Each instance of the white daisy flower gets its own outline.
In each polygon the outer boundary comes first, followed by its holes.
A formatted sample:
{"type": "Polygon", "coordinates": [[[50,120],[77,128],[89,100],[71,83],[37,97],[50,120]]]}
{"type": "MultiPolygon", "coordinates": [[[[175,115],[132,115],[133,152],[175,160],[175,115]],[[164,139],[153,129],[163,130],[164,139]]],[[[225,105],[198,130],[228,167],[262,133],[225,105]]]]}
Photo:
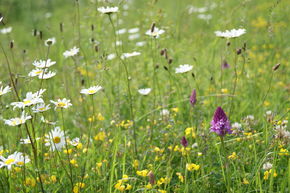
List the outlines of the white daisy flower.
{"type": "Polygon", "coordinates": [[[9,171],[10,169],[11,171],[12,166],[14,165],[19,166],[23,166],[25,164],[30,162],[30,160],[28,156],[24,156],[23,153],[19,152],[14,152],[14,153],[10,155],[6,158],[2,156],[0,156],[0,168],[5,167],[7,167],[9,171]]]}
{"type": "Polygon", "coordinates": [[[65,109],[73,105],[69,102],[71,101],[65,98],[61,99],[59,99],[56,101],[51,100],[49,101],[55,105],[55,109],[60,108],[65,108],[65,109]]]}
{"type": "Polygon", "coordinates": [[[55,76],[56,74],[56,72],[50,71],[46,72],[48,73],[43,73],[38,76],[39,79],[49,79],[55,76]]]}
{"type": "Polygon", "coordinates": [[[245,119],[249,121],[253,121],[254,120],[254,116],[252,115],[248,115],[248,117],[247,115],[245,119]]]}
{"type": "Polygon", "coordinates": [[[135,51],[131,53],[124,53],[121,55],[121,59],[123,59],[131,57],[140,55],[142,53],[138,52],[135,51]]]}
{"type": "Polygon", "coordinates": [[[132,28],[128,30],[128,33],[132,33],[130,34],[135,33],[139,32],[139,28],[132,28]]]}
{"type": "Polygon", "coordinates": [[[164,116],[168,116],[170,113],[171,112],[167,109],[162,109],[160,113],[160,115],[164,116]]]}
{"type": "Polygon", "coordinates": [[[3,18],[4,17],[0,17],[0,24],[2,22],[3,18]]]}
{"type": "Polygon", "coordinates": [[[115,58],[116,56],[116,54],[110,54],[107,56],[107,60],[111,60],[115,58]]]}
{"type": "Polygon", "coordinates": [[[237,129],[238,130],[242,128],[242,125],[240,123],[236,122],[232,124],[232,129],[237,129]]]}
{"type": "Polygon", "coordinates": [[[190,14],[195,13],[203,13],[209,10],[208,9],[207,7],[200,7],[190,6],[188,10],[189,15],[190,14]]]}
{"type": "Polygon", "coordinates": [[[71,57],[77,55],[79,51],[79,47],[78,49],[75,45],[73,48],[64,52],[63,55],[65,58],[71,57]]]}
{"type": "Polygon", "coordinates": [[[44,104],[46,103],[41,103],[39,104],[38,104],[33,107],[32,106],[32,110],[35,114],[36,113],[44,112],[50,109],[50,104],[46,105],[44,104]]]}
{"type": "Polygon", "coordinates": [[[102,87],[98,85],[97,86],[93,86],[87,89],[83,89],[79,92],[82,94],[88,95],[92,95],[96,93],[97,92],[102,89],[102,87]]]}
{"type": "Polygon", "coordinates": [[[147,43],[144,41],[140,41],[142,42],[138,42],[137,41],[136,46],[141,47],[145,45],[147,43]]]}
{"type": "Polygon", "coordinates": [[[175,69],[175,73],[185,73],[192,70],[193,66],[192,66],[188,64],[183,64],[185,65],[181,65],[175,69]]]}
{"type": "Polygon", "coordinates": [[[8,28],[4,28],[0,30],[0,33],[5,34],[11,33],[12,29],[12,27],[6,27],[8,28]]]}
{"type": "Polygon", "coordinates": [[[30,72],[29,72],[28,76],[31,77],[39,76],[41,74],[46,71],[48,70],[46,68],[45,70],[43,69],[35,68],[37,69],[34,69],[30,72]]]}
{"type": "Polygon", "coordinates": [[[73,146],[78,146],[79,142],[80,144],[80,139],[77,137],[75,138],[70,141],[70,144],[73,146]]]}
{"type": "Polygon", "coordinates": [[[212,15],[208,14],[199,14],[197,17],[200,19],[208,21],[208,20],[212,19],[212,15]]]}
{"type": "Polygon", "coordinates": [[[273,112],[269,110],[270,111],[266,111],[266,116],[270,116],[273,115],[273,112]]]}
{"type": "Polygon", "coordinates": [[[97,10],[102,13],[105,14],[109,14],[113,13],[118,12],[119,8],[117,7],[99,7],[97,10]]]}
{"type": "Polygon", "coordinates": [[[262,167],[264,171],[265,170],[268,170],[272,168],[272,164],[269,162],[265,162],[267,163],[264,163],[262,167]]]}
{"type": "Polygon", "coordinates": [[[11,87],[10,86],[6,86],[6,87],[1,86],[0,91],[0,96],[1,96],[10,92],[11,92],[11,87]]]}
{"type": "Polygon", "coordinates": [[[116,45],[118,46],[122,45],[122,41],[116,41],[116,45]]]}
{"type": "Polygon", "coordinates": [[[133,34],[129,35],[128,39],[130,40],[134,40],[140,38],[140,34],[136,33],[138,34],[133,34]]]}
{"type": "MultiPolygon", "coordinates": [[[[31,142],[29,138],[22,138],[24,139],[20,139],[20,144],[31,144],[31,142]]],[[[36,140],[39,140],[41,138],[37,137],[36,140]]]]}
{"type": "Polygon", "coordinates": [[[64,131],[61,130],[60,127],[55,127],[53,131],[52,129],[45,137],[45,146],[50,146],[50,149],[51,151],[60,150],[64,147],[66,142],[64,141],[66,140],[65,138],[64,131]]]}
{"type": "Polygon", "coordinates": [[[40,69],[38,68],[48,68],[54,65],[55,64],[57,63],[55,61],[51,61],[51,59],[47,59],[49,60],[44,61],[46,60],[36,60],[31,64],[34,65],[36,68],[40,69]]]}
{"type": "Polygon", "coordinates": [[[157,38],[162,34],[165,32],[165,31],[156,27],[155,26],[153,32],[151,29],[146,32],[146,36],[147,35],[157,38]]]}
{"type": "Polygon", "coordinates": [[[246,29],[234,29],[230,30],[226,30],[225,32],[218,31],[215,31],[215,35],[219,37],[226,38],[235,38],[240,36],[246,33],[246,29]]]}
{"type": "Polygon", "coordinates": [[[23,108],[40,103],[44,103],[43,99],[41,98],[43,93],[47,90],[46,89],[42,89],[40,90],[35,93],[29,92],[26,94],[26,98],[19,102],[14,102],[10,104],[13,106],[13,109],[18,108],[23,108]]]}
{"type": "Polygon", "coordinates": [[[123,34],[127,32],[127,29],[123,28],[124,29],[120,29],[116,31],[116,34],[119,35],[123,34]]]}
{"type": "Polygon", "coordinates": [[[29,114],[28,116],[23,110],[21,117],[11,118],[13,119],[4,120],[6,125],[13,126],[17,126],[23,124],[28,120],[32,118],[29,114]]]}
{"type": "Polygon", "coordinates": [[[150,88],[142,88],[144,89],[139,89],[138,92],[142,95],[148,95],[150,93],[152,89],[150,88]]]}
{"type": "Polygon", "coordinates": [[[50,38],[46,40],[45,41],[45,46],[51,46],[55,44],[56,43],[56,39],[57,38],[54,37],[50,38]]]}

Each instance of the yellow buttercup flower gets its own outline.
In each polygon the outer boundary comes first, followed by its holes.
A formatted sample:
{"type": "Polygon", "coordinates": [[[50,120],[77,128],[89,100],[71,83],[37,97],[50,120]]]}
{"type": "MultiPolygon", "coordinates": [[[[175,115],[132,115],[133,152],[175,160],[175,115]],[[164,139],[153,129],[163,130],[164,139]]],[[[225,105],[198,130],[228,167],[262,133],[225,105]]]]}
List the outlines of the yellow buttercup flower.
{"type": "Polygon", "coordinates": [[[146,169],[144,170],[138,171],[135,173],[139,176],[146,177],[148,175],[149,171],[146,169]]]}
{"type": "Polygon", "coordinates": [[[181,180],[179,181],[183,183],[184,181],[184,177],[181,173],[177,172],[176,174],[178,177],[178,179],[181,180]]]}
{"type": "Polygon", "coordinates": [[[237,159],[238,157],[236,153],[237,152],[233,152],[229,157],[228,155],[228,159],[233,160],[237,159]]]}
{"type": "Polygon", "coordinates": [[[186,165],[186,169],[189,171],[194,171],[195,169],[195,171],[200,169],[200,165],[199,165],[192,163],[187,163],[186,165]]]}
{"type": "Polygon", "coordinates": [[[137,169],[139,165],[139,161],[138,160],[134,160],[133,162],[133,166],[136,170],[137,169]]]}
{"type": "Polygon", "coordinates": [[[98,133],[94,138],[96,141],[104,141],[107,136],[105,132],[103,131],[102,131],[98,133]]]}

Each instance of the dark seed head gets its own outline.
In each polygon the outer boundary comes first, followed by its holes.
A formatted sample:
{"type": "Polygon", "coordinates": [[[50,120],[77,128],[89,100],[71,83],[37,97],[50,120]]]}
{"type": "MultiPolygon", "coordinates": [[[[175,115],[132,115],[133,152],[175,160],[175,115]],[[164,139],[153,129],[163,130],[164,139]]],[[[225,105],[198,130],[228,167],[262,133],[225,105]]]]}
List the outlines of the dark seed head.
{"type": "Polygon", "coordinates": [[[243,50],[246,51],[247,47],[246,41],[243,46],[243,50]]]}
{"type": "Polygon", "coordinates": [[[37,36],[37,29],[34,29],[33,32],[33,36],[37,36]]]}
{"type": "Polygon", "coordinates": [[[61,22],[59,26],[60,28],[60,32],[63,32],[63,23],[61,22]]]}
{"type": "Polygon", "coordinates": [[[41,31],[39,31],[39,36],[42,41],[43,36],[43,32],[41,31]]]}
{"type": "Polygon", "coordinates": [[[14,46],[14,41],[10,41],[10,48],[12,49],[14,46]]]}
{"type": "Polygon", "coordinates": [[[155,28],[155,24],[156,26],[155,21],[153,24],[152,22],[151,29],[152,34],[153,33],[155,28]]]}
{"type": "Polygon", "coordinates": [[[95,51],[98,52],[99,50],[99,49],[98,45],[95,45],[95,51]]]}
{"type": "Polygon", "coordinates": [[[240,48],[236,50],[236,54],[239,55],[242,53],[242,49],[240,48]]]}
{"type": "Polygon", "coordinates": [[[272,69],[274,71],[278,70],[279,66],[280,68],[280,63],[276,64],[272,69]]]}

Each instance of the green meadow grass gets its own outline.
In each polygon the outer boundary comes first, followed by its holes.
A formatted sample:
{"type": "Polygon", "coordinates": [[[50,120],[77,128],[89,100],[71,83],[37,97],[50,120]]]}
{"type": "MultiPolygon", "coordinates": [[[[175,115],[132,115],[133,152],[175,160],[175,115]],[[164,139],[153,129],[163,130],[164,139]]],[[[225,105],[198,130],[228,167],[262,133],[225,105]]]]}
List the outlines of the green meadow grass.
{"type": "MultiPolygon", "coordinates": [[[[152,0],[108,1],[89,0],[37,1],[1,0],[0,11],[3,17],[0,30],[12,26],[12,32],[7,34],[0,33],[1,52],[0,61],[0,88],[9,85],[12,91],[0,96],[0,147],[0,192],[6,193],[23,192],[149,192],[206,192],[290,192],[290,168],[289,149],[290,135],[287,130],[289,106],[289,75],[290,35],[289,24],[290,1],[253,0],[231,1],[152,0]],[[25,107],[24,111],[33,118],[17,126],[8,126],[4,121],[21,116],[23,109],[12,107],[11,102],[24,101],[27,92],[34,93],[41,89],[46,89],[41,99],[52,108],[42,113],[32,113],[33,106],[25,107]],[[241,128],[221,138],[209,129],[217,106],[222,107],[231,123],[241,123],[241,128]],[[32,61],[49,59],[57,63],[48,69],[57,73],[55,77],[45,80],[27,76],[35,68],[32,61]],[[56,147],[51,143],[46,144],[51,131],[58,126],[67,138],[61,148],[52,151],[49,146],[56,147]],[[246,33],[240,37],[228,39],[217,37],[214,32],[235,29],[246,29],[246,33]],[[9,169],[7,157],[17,151],[29,157],[29,163],[16,163],[9,169]],[[57,108],[49,101],[63,98],[69,99],[72,105],[68,108],[57,108]],[[116,34],[116,30],[139,28],[137,39],[129,40],[130,33],[116,34]],[[152,25],[166,31],[157,38],[146,35],[146,31],[152,29],[152,25]],[[99,85],[103,88],[93,95],[80,94],[81,89],[99,85]],[[103,6],[119,7],[118,13],[103,14],[96,10],[103,6]],[[190,64],[193,68],[188,72],[177,74],[174,69],[183,64],[190,64]],[[80,49],[77,55],[65,58],[63,53],[75,46],[80,49]],[[190,104],[189,98],[194,88],[197,94],[197,101],[194,106],[190,104]],[[139,52],[138,56],[121,59],[121,54],[139,52]],[[57,40],[55,44],[46,47],[45,40],[53,37],[57,40]],[[137,91],[142,88],[152,88],[151,92],[145,96],[137,91]],[[76,137],[80,139],[77,146],[70,145],[70,141],[76,137]],[[200,19],[200,14],[211,15],[211,20],[200,19]],[[188,143],[184,148],[180,140],[185,136],[188,143]],[[30,137],[27,144],[21,144],[20,139],[30,137]],[[41,117],[57,124],[53,125],[41,121],[41,117]],[[207,7],[206,12],[200,9],[194,12],[193,6],[197,8],[207,7]],[[109,54],[117,55],[111,60],[106,59],[109,54]],[[220,67],[226,61],[230,68],[220,67]],[[144,42],[144,46],[137,46],[136,42],[144,42]],[[122,41],[122,45],[116,45],[116,41],[122,41]],[[167,56],[160,54],[166,49],[167,56]]],[[[58,139],[53,138],[54,143],[58,143],[58,139]]]]}

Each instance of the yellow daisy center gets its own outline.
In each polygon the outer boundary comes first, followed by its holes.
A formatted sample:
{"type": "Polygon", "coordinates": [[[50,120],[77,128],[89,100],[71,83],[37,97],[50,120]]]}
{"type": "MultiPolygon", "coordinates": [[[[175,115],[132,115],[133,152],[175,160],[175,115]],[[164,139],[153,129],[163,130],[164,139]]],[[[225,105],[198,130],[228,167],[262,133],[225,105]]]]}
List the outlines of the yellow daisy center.
{"type": "Polygon", "coordinates": [[[56,144],[60,143],[61,139],[61,138],[57,136],[53,138],[53,142],[56,144]]]}
{"type": "Polygon", "coordinates": [[[60,107],[65,107],[67,105],[63,102],[58,102],[57,106],[60,107]]]}
{"type": "Polygon", "coordinates": [[[39,74],[42,73],[42,70],[38,71],[36,71],[35,74],[39,74]]]}
{"type": "Polygon", "coordinates": [[[16,165],[24,165],[24,162],[20,161],[16,163],[18,164],[16,165]]]}
{"type": "Polygon", "coordinates": [[[9,160],[8,158],[5,162],[6,165],[8,165],[12,164],[15,160],[16,159],[11,158],[9,160]]]}
{"type": "Polygon", "coordinates": [[[89,95],[90,94],[94,94],[95,92],[95,90],[88,90],[89,95]]]}
{"type": "Polygon", "coordinates": [[[27,100],[23,102],[25,105],[31,103],[31,100],[27,100]]]}

